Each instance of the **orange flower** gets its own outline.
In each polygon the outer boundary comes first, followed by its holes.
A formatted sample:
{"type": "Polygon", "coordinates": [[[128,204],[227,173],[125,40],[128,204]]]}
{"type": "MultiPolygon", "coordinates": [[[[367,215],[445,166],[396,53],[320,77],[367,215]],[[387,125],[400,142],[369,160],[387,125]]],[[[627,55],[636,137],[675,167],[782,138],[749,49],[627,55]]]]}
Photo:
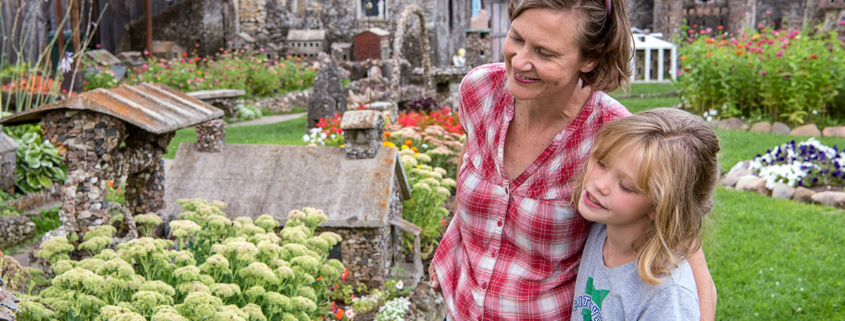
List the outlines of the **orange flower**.
{"type": "Polygon", "coordinates": [[[714,55],[711,53],[707,53],[708,58],[709,57],[712,57],[714,55]]]}
{"type": "Polygon", "coordinates": [[[415,152],[418,152],[418,148],[416,147],[411,147],[410,149],[415,152]]]}
{"type": "Polygon", "coordinates": [[[391,135],[390,132],[386,132],[385,131],[384,136],[388,138],[392,136],[391,135]]]}
{"type": "Polygon", "coordinates": [[[348,269],[344,268],[344,272],[342,273],[341,280],[345,280],[347,278],[348,274],[348,269]]]}
{"type": "Polygon", "coordinates": [[[412,146],[413,144],[414,143],[410,140],[406,140],[404,145],[408,146],[412,146]]]}
{"type": "Polygon", "coordinates": [[[715,41],[711,38],[706,38],[705,41],[706,42],[710,44],[713,44],[715,41]]]}
{"type": "Polygon", "coordinates": [[[117,193],[121,193],[122,192],[120,188],[118,188],[117,191],[117,193]]]}
{"type": "Polygon", "coordinates": [[[108,181],[108,185],[109,187],[113,187],[113,181],[108,181]]]}
{"type": "Polygon", "coordinates": [[[440,220],[443,226],[446,226],[447,224],[445,220],[443,219],[440,220]]]}
{"type": "Polygon", "coordinates": [[[188,57],[188,54],[185,52],[183,52],[182,55],[184,57],[188,57]]]}
{"type": "Polygon", "coordinates": [[[342,319],[344,314],[344,310],[342,309],[338,309],[337,313],[336,313],[335,317],[340,320],[341,319],[342,319]]]}
{"type": "Polygon", "coordinates": [[[322,280],[323,279],[321,275],[320,277],[319,277],[315,280],[322,280]]]}
{"type": "Polygon", "coordinates": [[[682,60],[686,60],[687,59],[686,56],[681,56],[680,59],[682,60]]]}
{"type": "Polygon", "coordinates": [[[744,51],[743,50],[740,50],[736,51],[737,56],[738,55],[740,55],[744,54],[744,51]]]}

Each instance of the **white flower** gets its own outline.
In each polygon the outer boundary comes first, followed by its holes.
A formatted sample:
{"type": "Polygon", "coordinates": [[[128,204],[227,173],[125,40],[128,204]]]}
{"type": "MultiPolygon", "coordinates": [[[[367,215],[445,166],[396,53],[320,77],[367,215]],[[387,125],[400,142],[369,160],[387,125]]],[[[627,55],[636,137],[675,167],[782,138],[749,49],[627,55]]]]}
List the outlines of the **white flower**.
{"type": "Polygon", "coordinates": [[[819,114],[818,113],[818,110],[814,110],[811,112],[815,115],[819,114]]]}
{"type": "Polygon", "coordinates": [[[310,136],[306,134],[307,135],[303,135],[303,141],[305,142],[309,142],[311,138],[310,137],[310,136]]]}
{"type": "Polygon", "coordinates": [[[708,122],[711,121],[713,121],[713,117],[711,116],[707,116],[706,119],[708,122]]]}
{"type": "Polygon", "coordinates": [[[348,309],[350,310],[347,310],[345,314],[348,319],[352,319],[355,315],[355,314],[352,309],[348,309]]]}
{"type": "Polygon", "coordinates": [[[421,147],[424,149],[428,149],[428,145],[426,144],[421,144],[421,147]]]}
{"type": "Polygon", "coordinates": [[[400,290],[402,290],[404,286],[403,280],[402,282],[401,280],[396,283],[396,288],[400,290]]]}
{"type": "Polygon", "coordinates": [[[60,64],[58,69],[62,71],[64,73],[70,72],[72,69],[71,65],[73,62],[72,53],[70,52],[66,52],[66,56],[61,59],[60,64]]]}

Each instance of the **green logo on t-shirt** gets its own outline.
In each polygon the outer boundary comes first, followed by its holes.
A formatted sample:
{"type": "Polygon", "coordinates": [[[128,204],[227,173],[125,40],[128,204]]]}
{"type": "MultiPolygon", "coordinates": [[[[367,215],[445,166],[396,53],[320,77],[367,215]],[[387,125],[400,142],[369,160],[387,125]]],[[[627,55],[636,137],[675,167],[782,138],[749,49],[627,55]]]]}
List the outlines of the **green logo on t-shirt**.
{"type": "MultiPolygon", "coordinates": [[[[609,294],[610,290],[600,290],[595,288],[593,282],[593,278],[589,276],[586,285],[585,294],[591,297],[591,300],[600,311],[601,305],[605,297],[609,294]]],[[[588,308],[581,309],[581,313],[585,321],[590,321],[593,314],[598,311],[593,311],[588,308]]]]}

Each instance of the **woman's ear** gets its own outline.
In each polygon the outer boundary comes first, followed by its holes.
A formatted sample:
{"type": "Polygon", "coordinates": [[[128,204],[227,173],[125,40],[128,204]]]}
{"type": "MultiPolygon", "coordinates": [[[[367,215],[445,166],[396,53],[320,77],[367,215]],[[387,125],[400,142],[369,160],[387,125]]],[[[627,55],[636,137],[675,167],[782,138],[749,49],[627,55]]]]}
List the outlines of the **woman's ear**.
{"type": "Polygon", "coordinates": [[[589,60],[585,61],[580,70],[583,73],[588,73],[592,71],[597,65],[598,64],[598,60],[594,59],[593,60],[589,60]]]}

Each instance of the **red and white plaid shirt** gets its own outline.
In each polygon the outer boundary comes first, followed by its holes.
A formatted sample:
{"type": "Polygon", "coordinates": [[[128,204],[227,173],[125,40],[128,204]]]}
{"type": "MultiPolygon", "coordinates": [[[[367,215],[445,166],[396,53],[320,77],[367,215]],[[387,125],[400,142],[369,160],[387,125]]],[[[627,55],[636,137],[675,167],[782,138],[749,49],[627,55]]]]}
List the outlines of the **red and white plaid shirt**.
{"type": "Polygon", "coordinates": [[[514,100],[507,90],[506,70],[503,64],[490,64],[473,69],[461,83],[459,117],[467,136],[463,167],[459,171],[457,203],[458,212],[446,232],[432,261],[439,278],[451,320],[569,320],[573,301],[574,284],[583,246],[589,231],[589,223],[570,207],[571,186],[578,170],[587,158],[597,131],[605,123],[631,115],[622,105],[602,92],[594,92],[576,118],[559,134],[545,151],[518,177],[509,182],[503,164],[504,142],[509,123],[514,116],[514,100]]]}

